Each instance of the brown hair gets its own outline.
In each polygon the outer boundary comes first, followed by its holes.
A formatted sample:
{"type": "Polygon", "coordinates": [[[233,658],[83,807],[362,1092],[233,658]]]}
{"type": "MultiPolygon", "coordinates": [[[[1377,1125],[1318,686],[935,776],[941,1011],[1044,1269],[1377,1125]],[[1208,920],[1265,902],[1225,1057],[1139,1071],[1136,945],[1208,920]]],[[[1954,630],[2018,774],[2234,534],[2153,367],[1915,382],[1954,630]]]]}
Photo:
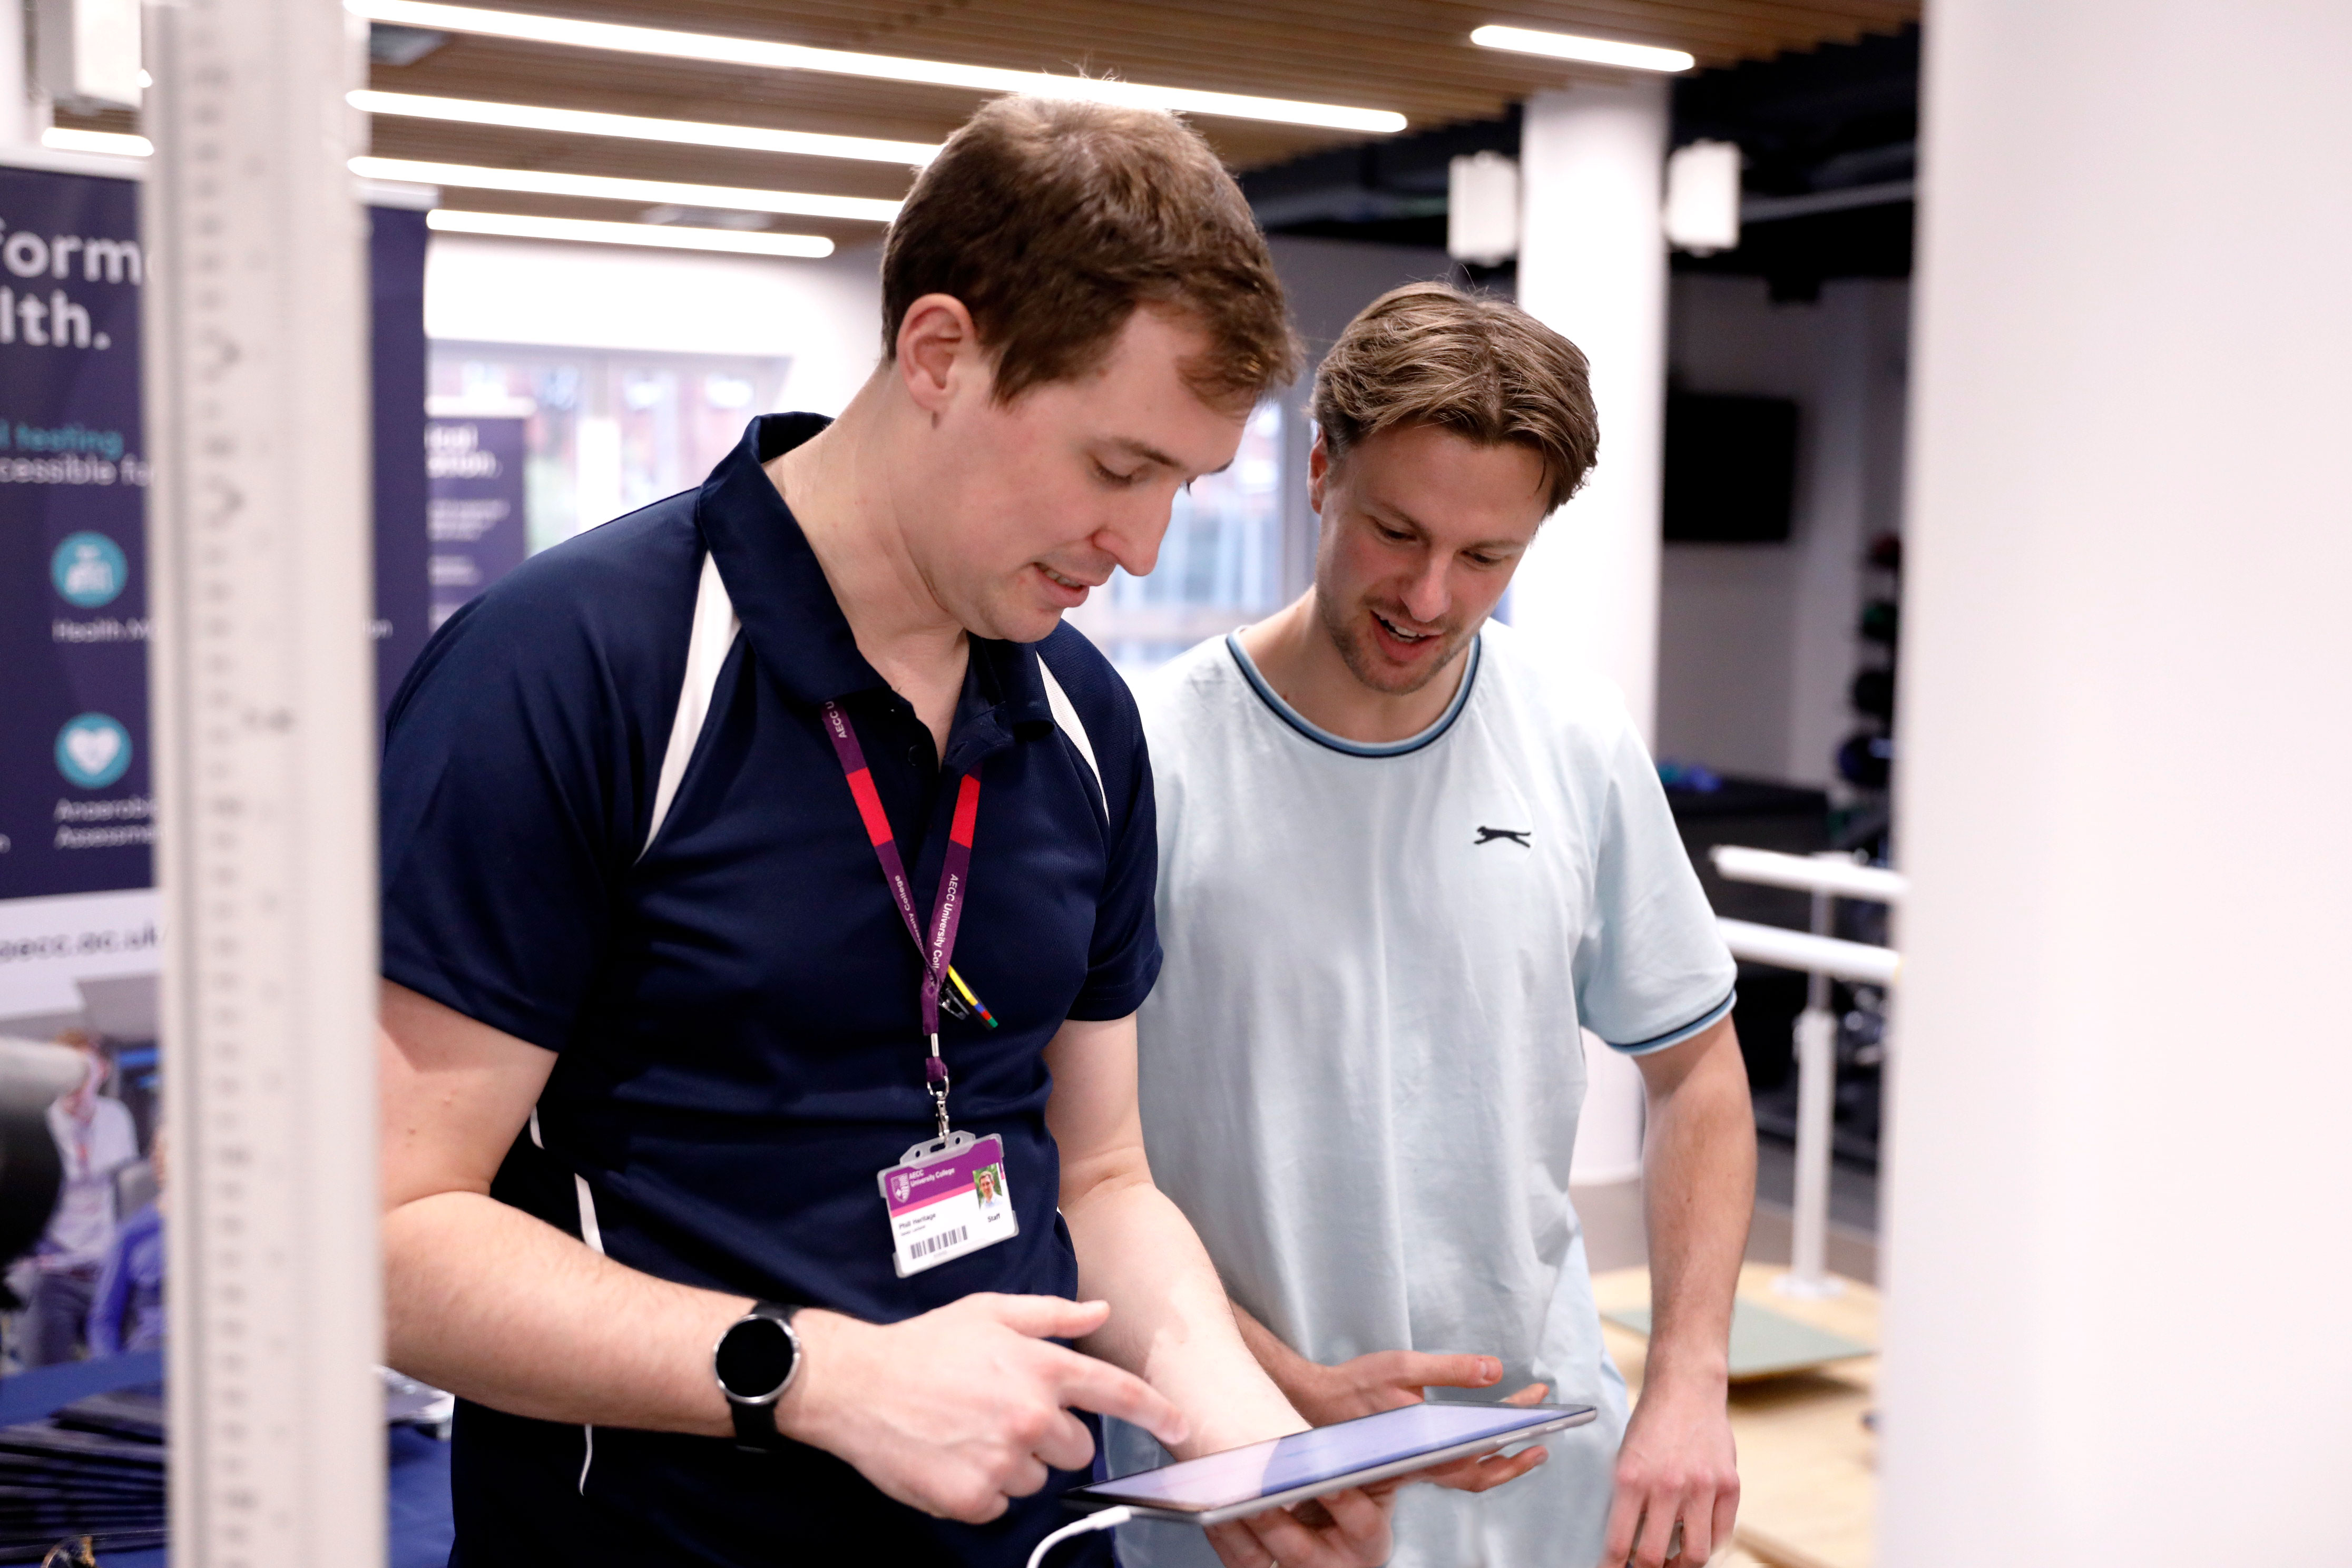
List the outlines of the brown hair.
{"type": "Polygon", "coordinates": [[[1211,347],[1181,368],[1187,382],[1206,402],[1249,404],[1296,375],[1299,357],[1270,256],[1243,195],[1199,134],[1168,114],[1072,100],[1009,97],[987,104],[950,138],[918,180],[885,241],[882,263],[885,354],[891,354],[907,309],[929,293],[951,295],[970,310],[981,344],[996,354],[993,395],[1002,403],[1037,384],[1082,376],[1100,364],[1139,303],[1180,308],[1208,332],[1211,347]]]}
{"type": "Polygon", "coordinates": [[[1586,357],[1572,342],[1509,302],[1433,281],[1407,285],[1382,295],[1349,323],[1316,375],[1311,409],[1334,463],[1367,438],[1394,426],[1424,423],[1449,429],[1480,445],[1518,444],[1534,449],[1543,461],[1549,488],[1549,508],[1557,509],[1576,492],[1597,458],[1598,430],[1586,357]]]}

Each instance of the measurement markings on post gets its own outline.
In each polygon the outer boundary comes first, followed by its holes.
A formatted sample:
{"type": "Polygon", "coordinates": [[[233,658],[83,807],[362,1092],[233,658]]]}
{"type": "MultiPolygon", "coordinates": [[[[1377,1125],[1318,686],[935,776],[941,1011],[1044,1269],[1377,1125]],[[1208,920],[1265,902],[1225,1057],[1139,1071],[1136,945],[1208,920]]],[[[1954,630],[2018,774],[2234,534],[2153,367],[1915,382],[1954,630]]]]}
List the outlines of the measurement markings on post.
{"type": "Polygon", "coordinates": [[[174,1192],[172,1392],[173,1561],[206,1568],[383,1560],[381,1400],[370,1372],[378,1338],[368,1021],[374,959],[367,679],[359,222],[334,128],[358,69],[341,10],[295,0],[185,0],[152,12],[157,87],[145,116],[157,146],[147,189],[149,405],[159,469],[151,504],[157,618],[154,728],[160,819],[158,869],[169,910],[164,1016],[168,1108],[182,1177],[174,1192]]]}

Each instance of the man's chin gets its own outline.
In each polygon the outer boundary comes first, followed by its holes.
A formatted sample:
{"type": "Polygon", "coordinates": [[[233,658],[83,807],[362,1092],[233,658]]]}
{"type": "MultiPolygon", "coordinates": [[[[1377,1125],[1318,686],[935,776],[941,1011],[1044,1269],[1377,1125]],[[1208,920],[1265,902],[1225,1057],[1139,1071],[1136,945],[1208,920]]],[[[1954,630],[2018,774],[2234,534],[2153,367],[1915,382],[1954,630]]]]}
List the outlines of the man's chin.
{"type": "Polygon", "coordinates": [[[1365,687],[1387,696],[1402,697],[1417,694],[1449,671],[1466,645],[1467,637],[1458,634],[1448,638],[1431,655],[1402,668],[1388,660],[1368,635],[1339,641],[1339,651],[1351,674],[1365,687]]]}
{"type": "Polygon", "coordinates": [[[990,639],[1017,643],[1034,643],[1049,637],[1062,622],[1065,612],[1060,606],[1029,604],[995,604],[975,606],[973,612],[960,617],[970,635],[990,639]]]}

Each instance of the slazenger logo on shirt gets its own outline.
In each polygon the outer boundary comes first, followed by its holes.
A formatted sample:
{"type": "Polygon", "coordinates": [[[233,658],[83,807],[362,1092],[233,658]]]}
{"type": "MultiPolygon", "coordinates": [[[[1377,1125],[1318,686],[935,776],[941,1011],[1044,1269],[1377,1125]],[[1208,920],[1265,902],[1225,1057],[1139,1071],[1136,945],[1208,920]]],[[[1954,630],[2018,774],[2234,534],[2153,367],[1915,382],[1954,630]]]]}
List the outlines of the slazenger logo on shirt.
{"type": "Polygon", "coordinates": [[[1481,826],[1476,830],[1478,836],[1475,843],[1480,847],[1497,840],[1508,840],[1531,850],[1531,830],[1519,830],[1498,828],[1481,826]]]}

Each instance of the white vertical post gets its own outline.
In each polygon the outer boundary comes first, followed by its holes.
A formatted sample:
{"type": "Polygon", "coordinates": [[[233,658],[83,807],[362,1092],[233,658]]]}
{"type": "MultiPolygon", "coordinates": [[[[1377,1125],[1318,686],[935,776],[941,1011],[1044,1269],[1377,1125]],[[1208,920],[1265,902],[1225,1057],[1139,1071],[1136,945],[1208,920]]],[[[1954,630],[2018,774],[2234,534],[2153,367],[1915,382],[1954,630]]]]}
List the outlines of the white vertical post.
{"type": "MultiPolygon", "coordinates": [[[[1548,522],[1514,579],[1508,608],[1512,625],[1548,657],[1595,670],[1619,686],[1645,740],[1653,732],[1655,687],[1664,380],[1666,258],[1662,216],[1668,102],[1664,82],[1648,79],[1622,85],[1586,85],[1536,95],[1526,104],[1521,149],[1522,205],[1517,296],[1522,307],[1579,344],[1590,360],[1601,433],[1600,460],[1580,494],[1548,522]]],[[[1615,1152],[1639,1146],[1643,1087],[1636,1066],[1615,1052],[1592,1052],[1574,1173],[1576,1181],[1623,1180],[1638,1169],[1615,1152]]]]}
{"type": "MultiPolygon", "coordinates": [[[[1794,1054],[1800,1080],[1792,1199],[1791,1269],[1776,1282],[1785,1293],[1805,1297],[1832,1296],[1843,1288],[1826,1270],[1826,1240],[1834,1124],[1836,1020],[1830,1007],[1830,978],[1817,970],[1808,975],[1807,1005],[1794,1024],[1794,1054]]],[[[1817,890],[1811,898],[1811,931],[1817,935],[1831,934],[1832,898],[1817,890]]]]}
{"type": "Polygon", "coordinates": [[[159,879],[167,910],[163,1037],[173,1159],[170,1371],[173,1561],[192,1568],[381,1563],[384,1541],[380,1293],[373,1047],[375,869],[363,219],[345,163],[358,138],[343,93],[362,80],[362,25],[326,0],[181,0],[152,8],[155,85],[142,121],[156,148],[144,200],[147,420],[156,461],[150,528],[159,879]]]}
{"type": "Polygon", "coordinates": [[[1938,0],[1927,37],[1922,221],[1898,793],[1907,872],[1901,1052],[1892,1074],[1881,1552],[1887,1568],[2113,1562],[2168,1568],[2342,1556],[2352,1420],[2344,1110],[2352,1099],[2342,987],[2352,884],[2352,823],[2301,784],[2352,777],[2352,510],[2342,472],[2352,407],[2352,7],[2302,0],[1938,0]]]}

